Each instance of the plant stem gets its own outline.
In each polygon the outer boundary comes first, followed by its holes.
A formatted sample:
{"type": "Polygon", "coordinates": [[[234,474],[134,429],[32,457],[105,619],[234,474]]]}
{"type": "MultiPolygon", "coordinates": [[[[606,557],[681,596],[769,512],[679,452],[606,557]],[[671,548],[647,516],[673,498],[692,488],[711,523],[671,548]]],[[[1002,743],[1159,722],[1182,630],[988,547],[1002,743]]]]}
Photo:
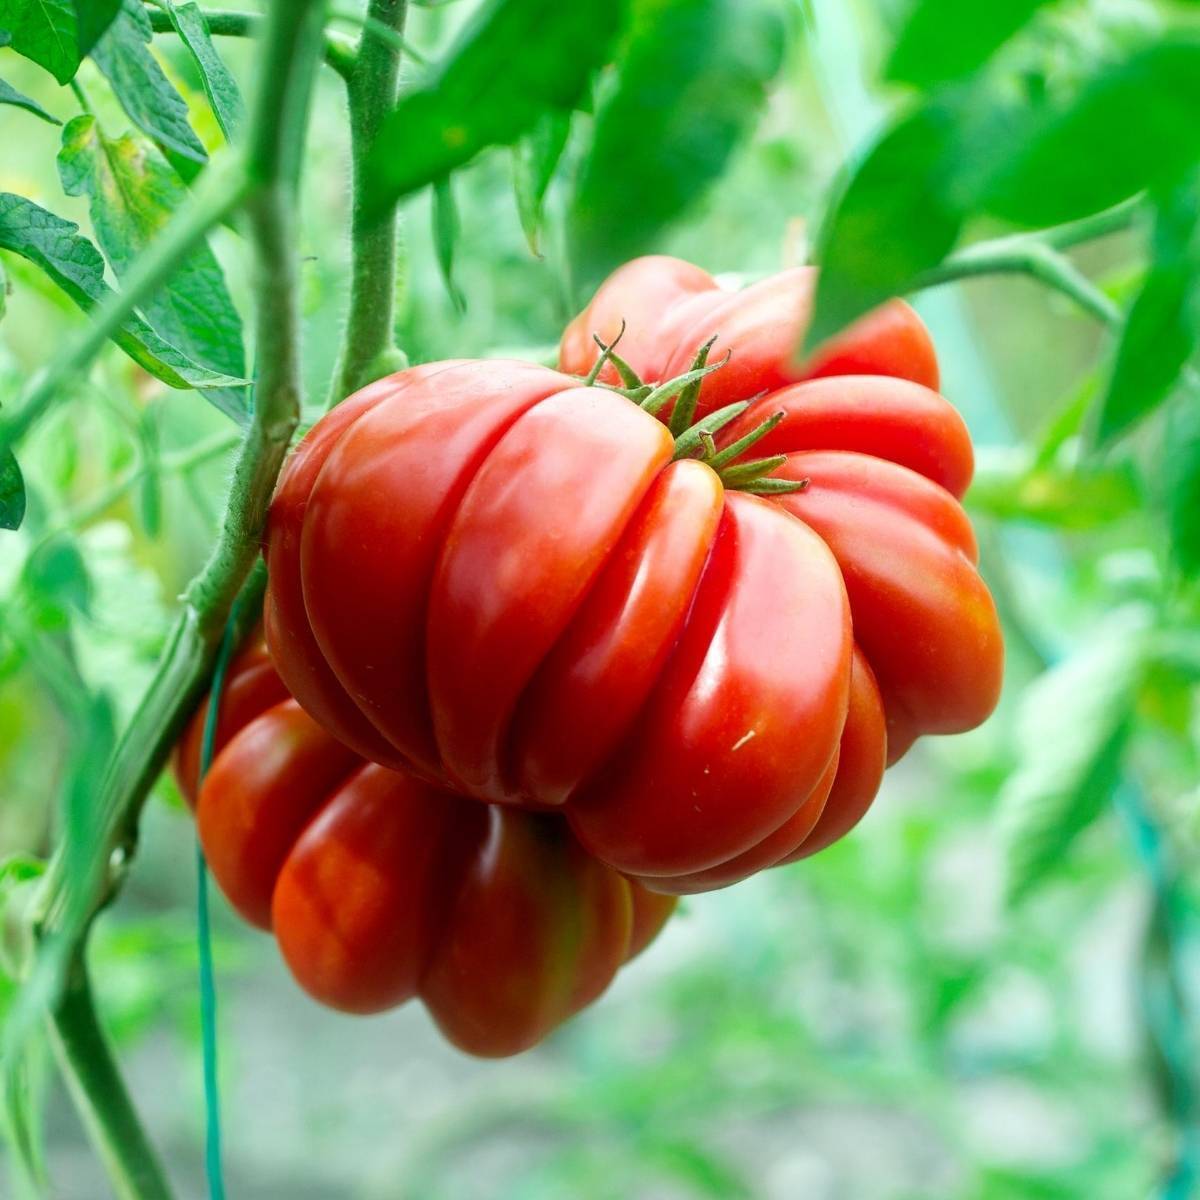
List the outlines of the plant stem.
{"type": "Polygon", "coordinates": [[[51,1025],[51,1041],[74,1100],[92,1140],[97,1147],[118,1200],[169,1200],[171,1193],[165,1175],[136,1114],[113,1055],[111,1046],[98,1018],[85,965],[81,956],[68,971],[65,988],[57,1005],[51,1025]]]}
{"type": "MultiPolygon", "coordinates": [[[[141,808],[211,670],[231,608],[252,566],[273,486],[300,414],[299,322],[296,279],[293,174],[305,133],[309,97],[322,44],[323,0],[273,0],[265,26],[259,90],[252,111],[238,196],[247,214],[257,269],[257,373],[254,414],[237,457],[221,530],[209,560],[189,587],[155,674],[104,771],[95,799],[93,834],[87,847],[57,847],[37,903],[38,950],[28,986],[33,990],[67,980],[52,1004],[56,1038],[68,1047],[94,1042],[95,1017],[88,992],[71,991],[72,974],[60,975],[63,964],[81,963],[92,921],[119,886],[136,840],[141,808]],[[68,857],[87,861],[68,870],[68,857]]],[[[124,1090],[113,1092],[114,1063],[97,1072],[88,1054],[65,1056],[65,1069],[86,1110],[101,1110],[100,1120],[137,1124],[124,1090]]],[[[136,1128],[137,1138],[98,1139],[115,1180],[127,1189],[120,1195],[145,1200],[167,1195],[166,1186],[146,1182],[133,1153],[146,1137],[136,1128]]],[[[266,573],[258,571],[248,590],[262,589],[266,573]]],[[[258,606],[249,602],[240,608],[251,622],[258,606]]],[[[160,251],[162,274],[171,269],[160,251]]]]}
{"type": "MultiPolygon", "coordinates": [[[[219,37],[250,38],[258,35],[266,18],[261,13],[214,9],[202,10],[210,35],[219,37]]],[[[341,75],[347,78],[354,62],[354,50],[351,40],[332,31],[325,31],[323,54],[325,63],[341,75]]],[[[157,7],[151,7],[148,12],[153,31],[157,33],[174,33],[175,29],[169,13],[157,7]]]]}
{"type": "Polygon", "coordinates": [[[1133,224],[1142,202],[1136,197],[1112,209],[1042,231],[1008,236],[978,243],[965,249],[919,277],[913,291],[924,290],[968,278],[994,274],[1024,274],[1069,297],[1084,311],[1110,328],[1118,328],[1124,320],[1120,308],[1073,264],[1061,251],[1125,230],[1133,224]]]}
{"type": "Polygon", "coordinates": [[[399,365],[394,345],[394,321],[398,215],[394,209],[383,218],[368,218],[363,202],[366,159],[383,122],[394,105],[401,55],[397,41],[380,36],[378,26],[402,36],[408,0],[371,0],[353,68],[346,81],[351,134],[352,203],[351,226],[352,261],[350,303],[342,347],[331,384],[330,406],[399,365]]]}
{"type": "Polygon", "coordinates": [[[244,199],[247,191],[247,171],[242,159],[234,157],[213,165],[203,174],[187,202],[175,214],[149,248],[126,275],[120,291],[112,293],[92,311],[84,329],[50,365],[34,377],[14,415],[0,425],[0,453],[12,446],[41,416],[72,377],[87,368],[104,345],[141,302],[167,280],[180,261],[201,243],[211,229],[228,217],[244,199]]]}
{"type": "Polygon", "coordinates": [[[913,290],[924,290],[968,278],[996,274],[1024,274],[1072,299],[1081,309],[1110,328],[1120,327],[1123,318],[1120,308],[1067,258],[1046,243],[1022,239],[998,239],[993,242],[984,242],[956,254],[937,267],[919,277],[913,290]]]}

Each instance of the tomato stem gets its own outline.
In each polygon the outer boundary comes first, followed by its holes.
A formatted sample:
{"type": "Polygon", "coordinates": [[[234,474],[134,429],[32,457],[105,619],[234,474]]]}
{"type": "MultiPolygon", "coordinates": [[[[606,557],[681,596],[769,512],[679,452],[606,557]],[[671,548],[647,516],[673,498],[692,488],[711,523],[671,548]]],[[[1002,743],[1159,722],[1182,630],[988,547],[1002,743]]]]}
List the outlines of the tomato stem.
{"type": "Polygon", "coordinates": [[[713,446],[713,451],[706,460],[715,471],[720,469],[740,456],[768,434],[781,423],[785,415],[783,411],[778,411],[760,425],[718,453],[713,446]]]}
{"type": "Polygon", "coordinates": [[[676,402],[666,423],[675,440],[674,461],[693,457],[711,467],[728,489],[772,496],[805,490],[810,482],[769,478],[770,473],[788,461],[785,454],[738,462],[740,457],[781,423],[785,412],[776,412],[724,449],[718,450],[714,436],[738,418],[766,393],[724,407],[695,422],[702,380],[727,365],[732,356],[731,350],[718,362],[709,364],[708,357],[719,335],[715,335],[698,348],[689,370],[655,386],[643,382],[637,372],[614,352],[627,330],[625,320],[610,344],[595,333],[591,336],[601,352],[588,374],[580,379],[584,387],[598,386],[616,392],[656,417],[672,399],[676,402]],[[598,379],[608,363],[616,369],[624,386],[602,383],[598,379]]]}
{"type": "MultiPolygon", "coordinates": [[[[702,377],[698,376],[683,389],[675,403],[669,423],[669,428],[672,434],[677,437],[688,429],[694,421],[702,377]]],[[[693,361],[690,374],[694,374],[706,368],[710,351],[717,339],[715,335],[700,347],[693,361]]],[[[731,356],[731,351],[723,361],[728,362],[731,356]]]]}
{"type": "Polygon", "coordinates": [[[732,354],[728,353],[719,363],[694,368],[683,374],[658,385],[640,402],[640,406],[651,415],[657,415],[666,404],[688,390],[693,384],[698,385],[702,379],[720,369],[728,363],[732,354]]]}

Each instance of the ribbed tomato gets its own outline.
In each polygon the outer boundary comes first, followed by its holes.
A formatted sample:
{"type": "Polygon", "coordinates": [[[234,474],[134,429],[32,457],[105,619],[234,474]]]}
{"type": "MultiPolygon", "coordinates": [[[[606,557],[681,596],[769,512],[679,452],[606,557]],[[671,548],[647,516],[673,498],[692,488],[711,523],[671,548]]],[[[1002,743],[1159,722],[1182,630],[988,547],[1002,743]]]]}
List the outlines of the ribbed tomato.
{"type": "Polygon", "coordinates": [[[470,1053],[493,1057],[525,1050],[604,991],[620,966],[654,939],[674,904],[631,883],[584,852],[560,816],[483,806],[365,761],[335,740],[288,698],[261,645],[249,648],[234,662],[222,702],[216,756],[198,794],[195,786],[207,704],[197,713],[180,744],[175,765],[182,789],[195,808],[200,836],[212,873],[235,908],[249,922],[274,932],[287,964],[303,987],[324,1004],[350,1012],[377,1012],[419,995],[449,1040],[470,1053]]]}
{"type": "Polygon", "coordinates": [[[267,635],[277,666],[299,702],[341,740],[373,760],[415,772],[434,785],[493,803],[563,811],[584,847],[617,870],[665,893],[715,888],[822,847],[848,830],[872,801],[884,769],[921,734],[965,730],[987,717],[998,697],[1003,652],[994,606],[977,572],[975,539],[958,501],[973,471],[970,438],[956,410],[934,390],[938,371],[928,335],[911,309],[896,302],[863,319],[801,368],[792,361],[812,296],[812,272],[789,272],[731,294],[697,268],[669,259],[646,259],[619,270],[563,337],[561,372],[510,361],[437,363],[403,372],[358,393],[317,424],[286,467],[269,517],[267,635]],[[634,386],[685,374],[715,336],[711,355],[730,355],[693,393],[634,386]],[[599,353],[591,331],[610,345],[624,326],[622,374],[607,358],[595,386],[584,386],[599,353]],[[713,439],[675,427],[689,400],[713,439]]]}

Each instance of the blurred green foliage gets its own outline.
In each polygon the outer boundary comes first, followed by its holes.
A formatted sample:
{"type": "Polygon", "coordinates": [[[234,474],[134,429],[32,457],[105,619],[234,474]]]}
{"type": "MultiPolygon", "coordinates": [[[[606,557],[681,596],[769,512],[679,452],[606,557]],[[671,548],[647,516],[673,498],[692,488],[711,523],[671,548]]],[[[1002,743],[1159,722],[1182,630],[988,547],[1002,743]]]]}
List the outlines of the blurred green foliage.
{"type": "MultiPolygon", "coordinates": [[[[416,1011],[353,1022],[308,1005],[285,976],[271,945],[219,907],[217,947],[229,1190],[235,1197],[528,1200],[703,1197],[835,1200],[1180,1199],[1197,1194],[1200,1145],[1196,1032],[1200,742],[1200,402],[1191,368],[1197,342],[1195,6],[1156,0],[998,3],[976,21],[959,5],[782,0],[776,5],[632,1],[631,57],[583,92],[590,62],[569,64],[550,99],[582,111],[489,113],[468,148],[492,146],[468,167],[405,200],[396,337],[411,360],[512,354],[548,361],[586,273],[618,254],[670,251],[742,280],[820,255],[830,322],[911,285],[966,239],[1087,213],[1149,185],[1151,217],[1070,254],[1119,314],[1111,331],[1029,279],[986,275],[919,299],[943,355],[946,394],[964,411],[980,449],[970,503],[1011,647],[1001,712],[979,732],[921,745],[890,778],[863,828],[815,860],[695,900],[603,1001],[529,1056],[496,1065],[463,1061],[416,1011]],[[636,22],[665,15],[665,29],[733,29],[690,53],[682,34],[657,42],[636,22]],[[779,18],[779,36],[764,48],[757,23],[779,18]]],[[[23,490],[0,463],[0,556],[0,859],[3,925],[0,1015],[13,1003],[23,906],[58,829],[81,821],[101,747],[148,682],[178,597],[212,545],[243,400],[241,359],[220,361],[165,291],[160,304],[20,444],[23,490]]],[[[117,277],[238,116],[237,89],[254,75],[253,46],[218,38],[231,77],[219,78],[192,4],[166,5],[185,38],[149,36],[145,8],[125,2],[110,44],[78,70],[78,94],[54,85],[73,72],[87,41],[49,44],[32,26],[0,53],[0,264],[11,287],[0,332],[0,402],[17,395],[105,288],[99,243],[117,277]]],[[[130,1066],[133,1089],[185,1195],[200,1191],[203,1141],[190,824],[167,777],[161,780],[125,894],[102,922],[91,960],[106,1020],[130,1066]]],[[[301,241],[308,417],[315,417],[336,357],[348,270],[347,150],[339,80],[322,77],[305,164],[301,241]]],[[[36,1038],[7,1084],[4,1127],[13,1195],[35,1195],[44,1168],[65,1200],[102,1195],[100,1172],[36,1038]]],[[[406,38],[435,65],[465,46],[457,74],[406,62],[413,102],[438,120],[496,68],[461,31],[475,4],[414,5],[406,38]]],[[[225,227],[191,266],[227,331],[243,324],[252,292],[245,242],[225,227]]],[[[429,164],[395,163],[392,191],[434,179],[429,164]]]]}

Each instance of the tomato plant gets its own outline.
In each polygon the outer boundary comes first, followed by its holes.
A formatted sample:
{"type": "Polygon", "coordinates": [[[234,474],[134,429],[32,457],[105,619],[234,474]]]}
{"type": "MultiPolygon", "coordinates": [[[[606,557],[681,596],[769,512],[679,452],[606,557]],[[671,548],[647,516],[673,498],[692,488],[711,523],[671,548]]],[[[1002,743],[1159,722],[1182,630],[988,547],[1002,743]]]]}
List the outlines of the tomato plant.
{"type": "Polygon", "coordinates": [[[609,1200],[844,1193],[864,1200],[1188,1196],[1200,1180],[1195,984],[1200,570],[1199,24],[1180,0],[839,1],[822,0],[247,0],[236,9],[183,0],[0,0],[0,1119],[5,1195],[148,1199],[233,1193],[609,1200]],[[623,963],[673,913],[651,953],[623,963]]]}

